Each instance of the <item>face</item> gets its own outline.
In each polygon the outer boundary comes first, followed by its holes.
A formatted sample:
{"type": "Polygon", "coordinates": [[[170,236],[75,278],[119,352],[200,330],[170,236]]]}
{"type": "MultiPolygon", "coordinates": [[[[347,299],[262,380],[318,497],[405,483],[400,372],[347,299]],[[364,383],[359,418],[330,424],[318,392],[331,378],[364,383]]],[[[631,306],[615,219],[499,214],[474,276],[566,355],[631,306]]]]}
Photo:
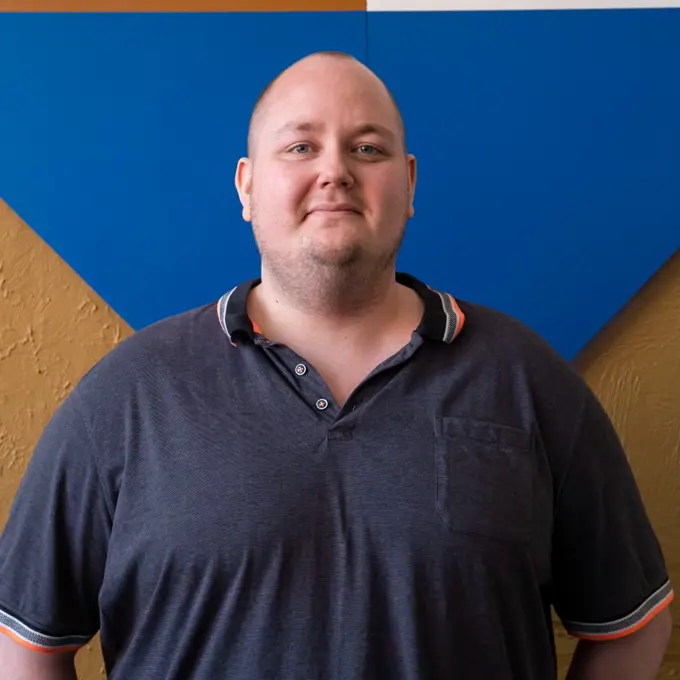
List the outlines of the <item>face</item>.
{"type": "Polygon", "coordinates": [[[356,62],[319,56],[297,64],[284,74],[270,92],[255,129],[256,142],[252,158],[239,160],[235,181],[243,207],[243,218],[252,222],[254,234],[262,256],[263,274],[275,276],[282,286],[345,285],[348,277],[368,279],[393,267],[408,218],[414,214],[412,205],[415,183],[415,159],[405,153],[397,113],[385,89],[373,74],[356,62]]]}

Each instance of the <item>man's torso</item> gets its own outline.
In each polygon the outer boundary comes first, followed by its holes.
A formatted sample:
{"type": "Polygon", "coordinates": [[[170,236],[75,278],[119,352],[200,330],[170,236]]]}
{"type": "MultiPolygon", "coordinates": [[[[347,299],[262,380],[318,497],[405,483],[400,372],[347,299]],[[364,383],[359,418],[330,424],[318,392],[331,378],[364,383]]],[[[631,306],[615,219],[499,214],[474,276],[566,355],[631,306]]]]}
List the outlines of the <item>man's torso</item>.
{"type": "Polygon", "coordinates": [[[469,307],[473,331],[448,344],[418,337],[364,381],[339,409],[319,374],[286,347],[243,341],[234,346],[221,336],[213,305],[182,318],[191,327],[134,383],[124,378],[107,398],[112,407],[92,412],[91,431],[111,448],[101,474],[116,506],[104,584],[100,592],[101,638],[111,679],[142,677],[248,680],[259,678],[349,680],[388,678],[398,680],[554,677],[549,606],[552,481],[535,411],[535,386],[519,365],[485,352],[483,334],[473,328],[489,313],[469,307]]]}

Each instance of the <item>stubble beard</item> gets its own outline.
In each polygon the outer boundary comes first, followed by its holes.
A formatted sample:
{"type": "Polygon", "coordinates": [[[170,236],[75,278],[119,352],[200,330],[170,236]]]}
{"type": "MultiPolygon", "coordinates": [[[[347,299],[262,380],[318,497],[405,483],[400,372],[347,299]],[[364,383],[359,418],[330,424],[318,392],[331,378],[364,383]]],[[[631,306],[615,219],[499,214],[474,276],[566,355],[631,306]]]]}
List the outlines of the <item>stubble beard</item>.
{"type": "Polygon", "coordinates": [[[392,277],[397,255],[405,234],[406,210],[403,226],[394,242],[379,253],[371,252],[357,243],[349,244],[344,249],[328,252],[317,246],[312,240],[298,249],[285,252],[270,248],[260,232],[256,205],[252,205],[252,224],[254,236],[267,274],[275,279],[278,287],[295,307],[314,314],[354,315],[372,303],[381,284],[388,275],[392,277]]]}

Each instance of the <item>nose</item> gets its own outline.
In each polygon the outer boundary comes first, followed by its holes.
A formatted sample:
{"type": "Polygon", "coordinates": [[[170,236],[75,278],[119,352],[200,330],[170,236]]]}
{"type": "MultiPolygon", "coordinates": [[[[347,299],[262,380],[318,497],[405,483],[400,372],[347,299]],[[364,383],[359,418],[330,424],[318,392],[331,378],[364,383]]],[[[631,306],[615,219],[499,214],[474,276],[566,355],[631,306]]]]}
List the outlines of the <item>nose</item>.
{"type": "Polygon", "coordinates": [[[317,183],[320,188],[326,188],[330,186],[337,186],[346,189],[350,188],[354,185],[355,181],[349,165],[348,160],[341,149],[326,149],[318,156],[319,166],[317,183]]]}

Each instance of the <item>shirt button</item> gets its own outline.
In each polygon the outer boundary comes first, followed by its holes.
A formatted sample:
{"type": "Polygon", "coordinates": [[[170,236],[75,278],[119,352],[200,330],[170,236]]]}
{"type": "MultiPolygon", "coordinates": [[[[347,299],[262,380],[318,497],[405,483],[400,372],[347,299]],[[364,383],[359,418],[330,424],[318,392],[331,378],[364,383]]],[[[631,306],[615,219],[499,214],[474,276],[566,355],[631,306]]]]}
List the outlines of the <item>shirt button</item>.
{"type": "Polygon", "coordinates": [[[318,399],[316,403],[316,407],[320,410],[324,410],[328,408],[329,404],[327,400],[325,399],[318,399]]]}
{"type": "Polygon", "coordinates": [[[302,376],[306,374],[307,370],[307,367],[303,364],[299,363],[295,368],[295,371],[298,376],[302,376]]]}

